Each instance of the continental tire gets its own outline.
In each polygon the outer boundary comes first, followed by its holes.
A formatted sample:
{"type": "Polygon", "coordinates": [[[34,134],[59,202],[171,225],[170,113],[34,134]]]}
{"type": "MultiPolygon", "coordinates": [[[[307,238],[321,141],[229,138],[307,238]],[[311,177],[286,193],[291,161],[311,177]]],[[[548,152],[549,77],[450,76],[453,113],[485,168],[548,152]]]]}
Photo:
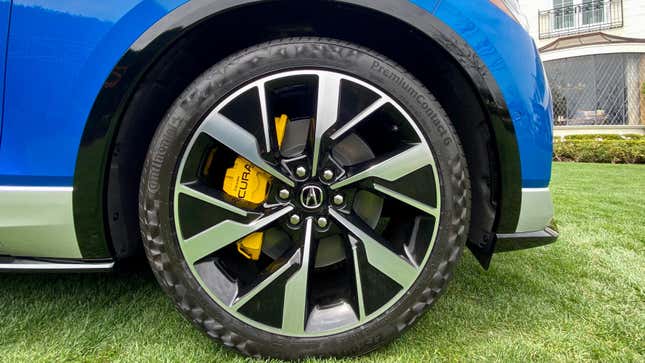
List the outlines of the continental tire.
{"type": "Polygon", "coordinates": [[[145,250],[157,280],[181,313],[211,338],[246,355],[292,359],[314,356],[349,356],[367,353],[401,335],[444,291],[460,258],[467,234],[470,215],[470,188],[466,162],[457,134],[440,105],[421,83],[392,61],[368,49],[341,41],[317,38],[289,38],[261,44],[235,54],[210,68],[181,94],[158,127],[150,147],[141,177],[139,215],[145,250]],[[227,180],[238,183],[222,187],[227,180]],[[279,123],[287,121],[283,132],[279,123]]]}

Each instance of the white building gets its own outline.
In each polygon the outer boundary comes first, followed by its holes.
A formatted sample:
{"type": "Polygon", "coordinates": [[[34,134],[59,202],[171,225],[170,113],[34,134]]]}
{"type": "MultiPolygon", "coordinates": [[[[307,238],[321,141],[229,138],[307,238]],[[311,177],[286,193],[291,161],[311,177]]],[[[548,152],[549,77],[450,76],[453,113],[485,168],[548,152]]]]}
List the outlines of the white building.
{"type": "Polygon", "coordinates": [[[520,0],[522,10],[529,19],[530,29],[542,56],[554,99],[554,113],[557,133],[589,133],[598,132],[645,133],[645,0],[520,0]]]}

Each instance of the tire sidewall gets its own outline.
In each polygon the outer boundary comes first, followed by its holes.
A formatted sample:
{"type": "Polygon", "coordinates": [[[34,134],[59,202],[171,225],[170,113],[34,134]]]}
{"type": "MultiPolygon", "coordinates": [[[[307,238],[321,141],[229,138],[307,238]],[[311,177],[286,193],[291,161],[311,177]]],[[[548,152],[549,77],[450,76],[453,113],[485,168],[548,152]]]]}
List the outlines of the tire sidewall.
{"type": "Polygon", "coordinates": [[[307,356],[352,355],[368,352],[395,337],[412,323],[442,293],[463,248],[469,219],[469,190],[465,159],[454,129],[439,104],[425,87],[394,63],[366,49],[343,42],[323,39],[291,39],[259,45],[227,59],[212,67],[196,80],[181,94],[159,126],[151,143],[143,171],[140,189],[140,220],[145,249],[155,275],[162,286],[186,316],[209,335],[247,354],[291,358],[307,356]],[[174,220],[172,203],[178,166],[184,151],[197,128],[208,113],[227,96],[243,85],[271,74],[298,69],[320,69],[345,73],[380,88],[403,106],[422,131],[434,155],[441,189],[441,215],[435,242],[429,258],[418,279],[398,301],[378,317],[355,329],[330,336],[295,338],[262,331],[232,316],[218,305],[199,284],[186,264],[179,246],[174,220]]]}

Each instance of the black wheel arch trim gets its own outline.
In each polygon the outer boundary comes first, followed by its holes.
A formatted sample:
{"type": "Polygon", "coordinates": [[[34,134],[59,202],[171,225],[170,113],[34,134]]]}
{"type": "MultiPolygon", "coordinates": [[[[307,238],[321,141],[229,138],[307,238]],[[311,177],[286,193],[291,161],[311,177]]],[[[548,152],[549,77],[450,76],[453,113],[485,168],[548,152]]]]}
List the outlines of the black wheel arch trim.
{"type": "MultiPolygon", "coordinates": [[[[122,116],[139,83],[147,71],[182,35],[208,18],[232,9],[261,2],[257,0],[193,0],[174,10],[152,26],[135,41],[115,66],[106,80],[93,105],[82,136],[75,170],[73,195],[75,227],[80,249],[84,258],[105,258],[114,255],[108,229],[110,220],[119,216],[108,216],[106,206],[107,201],[106,188],[111,156],[115,153],[114,142],[122,116]]],[[[518,146],[511,117],[499,87],[483,62],[469,45],[452,30],[433,15],[406,0],[330,0],[335,3],[352,5],[385,14],[416,29],[443,47],[455,60],[469,77],[477,90],[490,122],[497,147],[500,180],[499,201],[494,233],[513,233],[517,225],[521,201],[521,171],[518,146]]],[[[468,244],[472,251],[486,254],[496,239],[492,238],[481,245],[468,244]]]]}

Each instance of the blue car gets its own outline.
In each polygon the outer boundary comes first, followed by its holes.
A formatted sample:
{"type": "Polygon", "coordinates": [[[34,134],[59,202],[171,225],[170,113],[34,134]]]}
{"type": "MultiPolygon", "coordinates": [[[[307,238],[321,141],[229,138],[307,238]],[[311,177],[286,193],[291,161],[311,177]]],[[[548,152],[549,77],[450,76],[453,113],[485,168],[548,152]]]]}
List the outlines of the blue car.
{"type": "Polygon", "coordinates": [[[313,356],[344,356],[368,353],[402,333],[443,293],[466,246],[486,269],[495,253],[545,245],[557,239],[549,188],[552,150],[552,103],[542,64],[516,0],[314,0],[302,1],[206,0],[0,0],[0,117],[0,271],[107,272],[145,255],[158,281],[181,313],[210,337],[246,355],[292,359],[313,356]]]}

